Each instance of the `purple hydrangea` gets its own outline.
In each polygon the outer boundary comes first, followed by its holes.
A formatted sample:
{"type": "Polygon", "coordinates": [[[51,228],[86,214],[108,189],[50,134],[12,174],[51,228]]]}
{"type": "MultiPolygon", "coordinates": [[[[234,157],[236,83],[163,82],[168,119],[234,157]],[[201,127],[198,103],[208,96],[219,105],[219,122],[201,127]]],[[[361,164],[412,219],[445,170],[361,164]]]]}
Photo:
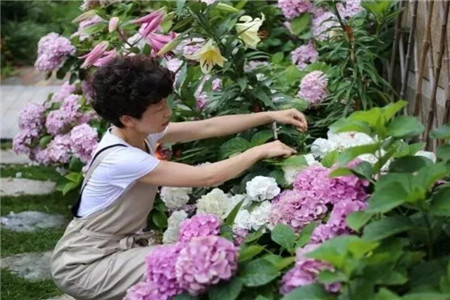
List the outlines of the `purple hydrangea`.
{"type": "Polygon", "coordinates": [[[177,50],[182,51],[183,55],[186,56],[194,55],[201,48],[205,42],[206,41],[202,38],[189,38],[191,39],[184,40],[177,48],[177,50]]]}
{"type": "Polygon", "coordinates": [[[70,40],[55,33],[49,33],[41,38],[38,44],[38,57],[35,63],[35,68],[40,71],[44,71],[51,72],[58,69],[67,59],[69,55],[73,55],[76,51],[75,47],[71,44],[70,40]]]}
{"type": "Polygon", "coordinates": [[[83,163],[87,163],[90,161],[93,150],[97,147],[98,143],[98,134],[96,130],[87,124],[83,124],[74,127],[71,131],[70,135],[72,142],[72,149],[74,153],[78,156],[83,163]]]}
{"type": "Polygon", "coordinates": [[[192,218],[186,220],[181,223],[178,238],[179,242],[189,242],[192,238],[197,237],[212,235],[218,235],[220,231],[220,220],[213,214],[201,214],[193,216],[192,218]]]}
{"type": "Polygon", "coordinates": [[[159,292],[157,285],[153,283],[149,282],[139,282],[127,290],[127,294],[123,300],[155,300],[168,299],[166,298],[162,298],[159,292]]]}
{"type": "Polygon", "coordinates": [[[308,12],[312,8],[311,1],[309,0],[278,0],[278,6],[281,8],[284,15],[287,19],[293,19],[299,16],[303,13],[308,12]]]}
{"type": "MultiPolygon", "coordinates": [[[[330,264],[306,257],[304,256],[315,249],[320,245],[316,244],[309,244],[304,247],[297,250],[296,255],[296,262],[294,267],[283,276],[280,291],[281,294],[288,294],[293,290],[298,287],[312,284],[317,282],[317,277],[319,273],[323,270],[327,269],[333,271],[334,269],[330,264]]],[[[338,292],[340,289],[340,283],[334,283],[325,285],[326,290],[330,292],[338,292]]]]}
{"type": "Polygon", "coordinates": [[[323,217],[327,210],[324,199],[313,197],[308,193],[294,190],[283,192],[274,205],[270,213],[269,220],[272,225],[280,223],[287,225],[293,228],[296,232],[300,232],[302,228],[313,221],[323,217]]]}
{"type": "Polygon", "coordinates": [[[94,98],[94,90],[92,84],[92,79],[91,77],[87,77],[86,79],[82,81],[81,86],[82,91],[85,97],[86,101],[87,104],[91,104],[94,98]]]}
{"type": "Polygon", "coordinates": [[[60,88],[58,91],[53,94],[52,99],[51,97],[52,102],[62,102],[62,101],[76,90],[76,85],[74,84],[70,84],[69,80],[68,82],[67,80],[60,88]]]}
{"type": "Polygon", "coordinates": [[[51,111],[47,117],[45,125],[47,130],[50,134],[55,135],[66,132],[70,126],[76,124],[78,120],[82,115],[78,110],[82,107],[78,101],[80,96],[78,95],[70,94],[64,101],[61,106],[58,110],[51,111]]]}
{"type": "Polygon", "coordinates": [[[21,111],[19,117],[19,130],[26,130],[35,133],[36,137],[40,133],[43,127],[45,119],[44,114],[44,107],[40,104],[32,103],[25,106],[21,111]]]}
{"type": "Polygon", "coordinates": [[[319,199],[324,203],[328,203],[335,204],[344,200],[353,200],[363,201],[367,199],[368,195],[365,188],[369,183],[353,175],[329,178],[330,170],[322,166],[314,165],[301,171],[297,176],[293,184],[295,189],[304,193],[307,193],[313,199],[319,199]]]}
{"type": "Polygon", "coordinates": [[[247,229],[239,228],[234,228],[233,231],[233,242],[235,246],[240,246],[245,240],[245,239],[249,233],[247,229]]]}
{"type": "Polygon", "coordinates": [[[337,8],[341,17],[346,18],[348,19],[365,10],[362,6],[361,4],[361,0],[346,0],[344,6],[341,2],[337,4],[337,8]]]}
{"type": "Polygon", "coordinates": [[[42,155],[46,155],[49,159],[43,159],[49,162],[55,164],[63,164],[68,163],[70,159],[72,154],[71,149],[71,144],[72,142],[68,133],[63,135],[58,135],[50,142],[45,150],[42,155]]]}
{"type": "Polygon", "coordinates": [[[155,247],[145,259],[147,268],[145,275],[146,281],[153,283],[157,287],[159,296],[160,296],[159,300],[163,300],[170,299],[174,296],[181,293],[183,291],[177,280],[176,271],[176,264],[181,251],[184,247],[184,243],[175,243],[177,244],[159,246],[155,247]]]}
{"type": "Polygon", "coordinates": [[[315,243],[319,243],[338,236],[348,234],[351,232],[346,221],[347,216],[353,212],[363,210],[367,207],[367,203],[360,201],[348,201],[344,200],[335,204],[329,218],[328,222],[325,224],[321,224],[315,228],[311,237],[311,241],[315,243]]]}
{"type": "Polygon", "coordinates": [[[312,105],[316,105],[320,103],[328,97],[328,79],[324,73],[320,71],[313,71],[304,76],[304,77],[301,81],[300,85],[300,89],[297,96],[303,99],[312,105]]]}
{"type": "Polygon", "coordinates": [[[340,25],[337,22],[336,17],[333,13],[323,8],[319,8],[314,11],[314,15],[312,21],[312,32],[315,39],[319,41],[323,41],[329,39],[329,28],[340,25]]]}
{"type": "Polygon", "coordinates": [[[309,44],[303,45],[294,50],[291,55],[292,57],[292,62],[297,65],[297,67],[301,70],[305,69],[307,66],[309,64],[317,61],[318,57],[318,53],[313,44],[311,43],[307,43],[309,44]]]}
{"type": "Polygon", "coordinates": [[[30,146],[31,148],[36,140],[37,135],[36,137],[35,131],[22,130],[13,139],[12,143],[12,147],[15,153],[20,154],[29,154],[30,152],[30,146]]]}
{"type": "Polygon", "coordinates": [[[186,290],[192,295],[198,295],[206,291],[209,286],[217,283],[221,280],[229,280],[237,268],[237,262],[238,250],[232,243],[224,238],[217,236],[207,236],[203,237],[193,238],[185,248],[181,250],[175,267],[177,280],[182,288],[186,290]]]}

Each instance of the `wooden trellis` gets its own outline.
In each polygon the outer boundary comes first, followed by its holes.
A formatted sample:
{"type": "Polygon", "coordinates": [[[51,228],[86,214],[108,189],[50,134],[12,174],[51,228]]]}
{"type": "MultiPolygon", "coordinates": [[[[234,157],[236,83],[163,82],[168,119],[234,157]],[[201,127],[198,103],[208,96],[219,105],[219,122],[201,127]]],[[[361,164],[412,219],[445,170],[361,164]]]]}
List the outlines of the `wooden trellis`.
{"type": "Polygon", "coordinates": [[[450,0],[406,0],[398,3],[402,10],[395,23],[393,50],[388,74],[389,80],[396,88],[401,98],[408,100],[409,104],[404,113],[418,117],[426,127],[422,140],[426,142],[428,150],[436,147],[433,140],[428,139],[430,130],[450,122],[450,43],[449,16],[450,0]],[[416,79],[411,83],[411,76],[416,79]]]}

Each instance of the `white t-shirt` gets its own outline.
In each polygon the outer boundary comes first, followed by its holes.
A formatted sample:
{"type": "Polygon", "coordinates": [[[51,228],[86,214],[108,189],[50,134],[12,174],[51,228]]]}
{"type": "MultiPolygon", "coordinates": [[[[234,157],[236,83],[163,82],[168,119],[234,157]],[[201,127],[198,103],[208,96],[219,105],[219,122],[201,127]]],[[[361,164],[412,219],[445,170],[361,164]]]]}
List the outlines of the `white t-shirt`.
{"type": "Polygon", "coordinates": [[[123,144],[128,147],[114,147],[95,169],[90,178],[83,191],[80,206],[78,212],[78,216],[85,217],[90,215],[109,206],[120,197],[123,192],[136,180],[152,171],[158,165],[159,160],[153,156],[157,141],[165,135],[168,130],[154,134],[150,134],[147,138],[150,148],[151,154],[130,145],[121,138],[110,133],[111,127],[102,138],[93,155],[99,150],[114,144],[123,144]]]}

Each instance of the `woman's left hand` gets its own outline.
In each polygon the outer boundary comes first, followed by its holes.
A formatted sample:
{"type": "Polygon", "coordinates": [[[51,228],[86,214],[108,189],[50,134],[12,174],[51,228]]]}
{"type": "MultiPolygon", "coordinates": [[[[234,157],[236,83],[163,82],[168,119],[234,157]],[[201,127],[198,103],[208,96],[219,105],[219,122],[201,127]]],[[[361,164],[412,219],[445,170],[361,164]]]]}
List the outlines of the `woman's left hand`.
{"type": "Polygon", "coordinates": [[[297,127],[298,130],[302,132],[306,131],[308,127],[307,121],[305,115],[296,109],[286,109],[288,110],[274,111],[271,112],[273,120],[280,123],[293,125],[293,126],[297,127]]]}

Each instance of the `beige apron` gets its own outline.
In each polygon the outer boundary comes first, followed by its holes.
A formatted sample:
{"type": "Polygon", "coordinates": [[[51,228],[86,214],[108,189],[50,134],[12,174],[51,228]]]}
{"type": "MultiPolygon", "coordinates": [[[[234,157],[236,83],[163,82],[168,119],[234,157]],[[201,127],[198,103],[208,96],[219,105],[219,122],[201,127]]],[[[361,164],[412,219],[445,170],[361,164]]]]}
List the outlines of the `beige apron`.
{"type": "MultiPolygon", "coordinates": [[[[59,288],[76,299],[122,299],[125,295],[127,289],[143,279],[145,268],[145,258],[153,247],[147,245],[151,237],[150,233],[137,233],[146,227],[148,214],[152,209],[157,187],[135,181],[111,206],[84,218],[74,218],[69,224],[63,236],[56,246],[51,259],[51,272],[54,280],[59,288]]],[[[113,149],[107,149],[98,156],[89,170],[85,180],[87,182],[93,171],[101,161],[113,149]]]]}

